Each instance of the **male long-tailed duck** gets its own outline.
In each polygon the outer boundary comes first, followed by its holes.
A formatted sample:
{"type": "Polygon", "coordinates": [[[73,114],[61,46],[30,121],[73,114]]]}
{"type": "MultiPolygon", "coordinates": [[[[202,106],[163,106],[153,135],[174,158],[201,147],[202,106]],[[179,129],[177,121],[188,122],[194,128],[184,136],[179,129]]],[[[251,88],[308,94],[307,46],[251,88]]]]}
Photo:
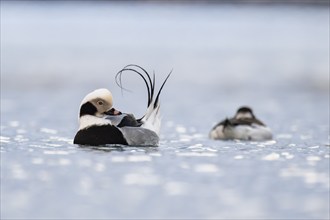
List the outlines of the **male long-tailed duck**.
{"type": "Polygon", "coordinates": [[[229,119],[227,118],[219,123],[210,131],[209,136],[212,139],[216,139],[227,140],[232,139],[247,140],[260,141],[272,139],[272,133],[269,127],[268,127],[262,122],[255,117],[251,108],[245,106],[238,109],[234,117],[229,119]]]}
{"type": "Polygon", "coordinates": [[[130,145],[157,146],[159,142],[159,135],[161,122],[160,115],[160,108],[159,97],[164,86],[171,73],[167,76],[155,97],[155,74],[152,79],[147,71],[141,67],[136,65],[132,64],[128,65],[118,72],[115,78],[118,85],[123,89],[121,82],[121,77],[124,72],[130,71],[141,76],[146,85],[148,94],[148,106],[145,114],[142,118],[137,119],[131,114],[123,113],[113,108],[113,98],[111,92],[104,88],[95,90],[85,96],[81,103],[79,117],[79,129],[74,139],[74,144],[85,145],[90,145],[94,146],[110,144],[130,145]]]}

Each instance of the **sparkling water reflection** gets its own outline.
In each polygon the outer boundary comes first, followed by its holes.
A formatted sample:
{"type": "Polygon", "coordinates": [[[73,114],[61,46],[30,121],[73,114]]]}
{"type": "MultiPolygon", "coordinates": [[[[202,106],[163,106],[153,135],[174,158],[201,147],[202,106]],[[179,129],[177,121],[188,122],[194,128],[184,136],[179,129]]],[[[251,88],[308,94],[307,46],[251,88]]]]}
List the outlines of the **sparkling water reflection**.
{"type": "MultiPolygon", "coordinates": [[[[29,133],[21,135],[20,139],[2,136],[2,180],[4,208],[4,215],[20,217],[27,216],[38,217],[55,216],[59,218],[67,217],[71,218],[84,215],[89,217],[122,216],[135,218],[135,216],[154,217],[160,214],[169,217],[178,216],[239,217],[300,216],[323,217],[327,215],[328,208],[326,195],[329,191],[329,147],[324,144],[306,144],[299,138],[281,138],[266,142],[214,141],[208,140],[206,136],[197,132],[185,132],[186,139],[175,141],[164,138],[159,147],[131,147],[123,146],[79,147],[72,144],[72,139],[63,135],[59,130],[54,137],[54,132],[44,132],[40,131],[40,144],[30,144],[26,137],[29,133]],[[73,202],[73,205],[58,203],[54,204],[52,200],[61,198],[73,202]],[[182,202],[189,204],[190,208],[176,208],[182,202]],[[62,214],[55,213],[51,206],[61,208],[62,214]],[[73,213],[72,209],[76,210],[85,207],[77,214],[73,213]],[[36,207],[43,207],[42,211],[36,212],[36,207]],[[162,206],[153,203],[152,201],[162,202],[162,206]],[[207,209],[204,204],[212,201],[212,205],[207,204],[207,209]],[[93,211],[85,206],[93,206],[93,211]],[[240,213],[232,214],[236,210],[240,210],[240,213]],[[249,204],[243,203],[249,199],[249,204]],[[13,213],[18,209],[23,211],[13,213]]],[[[12,127],[9,122],[1,131],[4,135],[18,131],[22,125],[12,127]]],[[[168,129],[177,134],[177,130],[164,126],[165,134],[174,135],[168,129]]],[[[29,131],[29,127],[23,126],[29,131]]]]}

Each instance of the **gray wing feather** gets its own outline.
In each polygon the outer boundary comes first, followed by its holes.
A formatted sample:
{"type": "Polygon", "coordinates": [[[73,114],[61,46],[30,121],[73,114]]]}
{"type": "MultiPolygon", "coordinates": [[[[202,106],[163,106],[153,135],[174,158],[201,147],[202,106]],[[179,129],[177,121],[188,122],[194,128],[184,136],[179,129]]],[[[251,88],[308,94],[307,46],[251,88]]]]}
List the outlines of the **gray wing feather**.
{"type": "Polygon", "coordinates": [[[135,118],[133,114],[128,114],[124,113],[120,115],[107,115],[105,118],[105,119],[110,120],[112,125],[120,127],[130,126],[131,127],[140,127],[142,124],[135,118]]]}
{"type": "Polygon", "coordinates": [[[157,146],[159,143],[159,139],[158,135],[154,132],[150,130],[144,128],[138,127],[123,127],[119,129],[123,132],[124,137],[129,145],[138,145],[153,146],[157,146]]]}
{"type": "Polygon", "coordinates": [[[105,118],[105,119],[110,120],[112,125],[117,126],[119,123],[120,125],[120,123],[126,115],[127,114],[123,114],[121,115],[117,115],[111,116],[113,115],[107,115],[105,118]]]}

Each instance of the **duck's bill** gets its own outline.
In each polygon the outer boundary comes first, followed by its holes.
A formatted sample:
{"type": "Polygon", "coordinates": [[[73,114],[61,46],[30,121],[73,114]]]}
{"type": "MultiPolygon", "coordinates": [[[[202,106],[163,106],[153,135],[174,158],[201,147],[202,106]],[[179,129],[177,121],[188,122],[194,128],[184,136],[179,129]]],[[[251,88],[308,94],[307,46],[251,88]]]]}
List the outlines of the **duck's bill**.
{"type": "Polygon", "coordinates": [[[122,113],[114,108],[113,108],[108,111],[104,113],[107,115],[113,115],[111,116],[121,115],[122,113]]]}

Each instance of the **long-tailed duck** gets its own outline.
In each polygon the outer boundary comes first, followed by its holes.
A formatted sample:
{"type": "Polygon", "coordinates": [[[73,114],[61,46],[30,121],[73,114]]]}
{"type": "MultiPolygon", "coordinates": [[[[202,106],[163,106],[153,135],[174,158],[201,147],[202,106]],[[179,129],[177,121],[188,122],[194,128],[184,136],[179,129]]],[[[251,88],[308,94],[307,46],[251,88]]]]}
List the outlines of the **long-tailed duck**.
{"type": "Polygon", "coordinates": [[[253,113],[252,109],[244,106],[238,109],[234,117],[229,119],[227,118],[219,123],[210,131],[209,136],[212,139],[216,139],[227,140],[231,139],[248,140],[260,141],[272,139],[272,133],[269,127],[267,127],[264,123],[257,119],[253,113]]]}
{"type": "Polygon", "coordinates": [[[164,86],[171,73],[168,74],[155,97],[155,74],[152,79],[146,70],[137,65],[130,64],[126,66],[118,72],[115,78],[118,85],[123,89],[121,82],[121,77],[124,72],[130,71],[141,76],[146,85],[148,93],[148,106],[145,114],[141,119],[136,119],[132,114],[122,113],[113,108],[113,100],[111,92],[104,88],[96,90],[86,95],[81,103],[79,117],[79,129],[74,139],[74,144],[85,145],[90,145],[94,146],[110,144],[130,145],[157,146],[159,142],[159,135],[161,122],[160,115],[160,108],[159,97],[164,86]]]}

